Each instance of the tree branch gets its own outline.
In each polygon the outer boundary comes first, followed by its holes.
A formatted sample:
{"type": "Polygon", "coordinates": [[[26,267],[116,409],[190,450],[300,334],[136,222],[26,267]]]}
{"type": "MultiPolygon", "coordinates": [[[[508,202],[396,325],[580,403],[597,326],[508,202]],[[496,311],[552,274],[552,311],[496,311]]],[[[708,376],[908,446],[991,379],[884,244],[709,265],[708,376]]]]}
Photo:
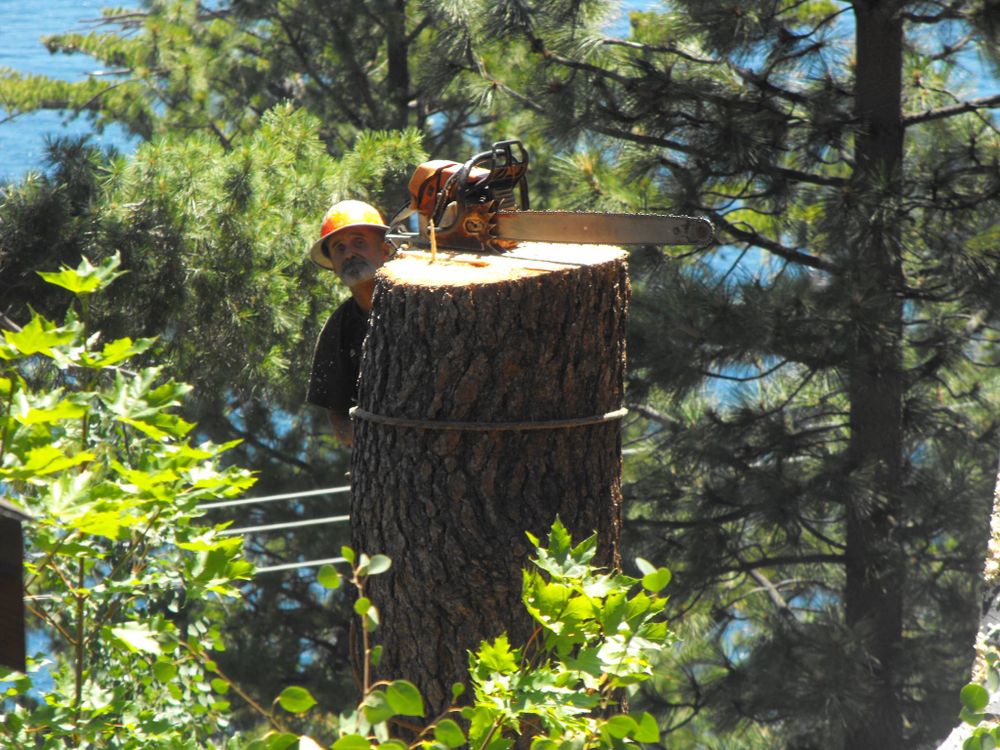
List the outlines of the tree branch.
{"type": "Polygon", "coordinates": [[[746,242],[792,262],[828,272],[836,271],[834,264],[822,259],[783,245],[773,239],[763,236],[751,227],[752,232],[739,228],[717,213],[711,211],[711,218],[725,228],[732,236],[741,241],[746,242]]]}
{"type": "Polygon", "coordinates": [[[1000,107],[1000,94],[968,101],[951,106],[903,116],[902,125],[906,127],[931,121],[950,117],[960,114],[975,112],[984,109],[1000,107]]]}

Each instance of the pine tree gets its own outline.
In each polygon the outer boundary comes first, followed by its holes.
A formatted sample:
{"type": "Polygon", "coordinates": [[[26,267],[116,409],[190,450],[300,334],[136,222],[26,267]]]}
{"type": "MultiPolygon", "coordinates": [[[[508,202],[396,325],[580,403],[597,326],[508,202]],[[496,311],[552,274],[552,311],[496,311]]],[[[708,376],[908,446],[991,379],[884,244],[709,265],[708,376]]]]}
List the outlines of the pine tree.
{"type": "Polygon", "coordinates": [[[710,216],[718,229],[720,244],[683,255],[635,254],[631,400],[640,419],[632,430],[631,538],[677,570],[675,600],[681,613],[714,641],[714,649],[690,642],[685,683],[664,684],[658,697],[673,725],[712,717],[713,731],[774,747],[900,748],[925,746],[947,731],[958,707],[955,695],[971,659],[976,617],[975,583],[984,551],[995,453],[997,284],[1000,140],[992,112],[1000,98],[962,85],[962,69],[977,52],[987,66],[996,66],[1000,7],[994,2],[957,4],[873,0],[850,3],[674,1],[662,12],[632,13],[628,38],[608,37],[605,2],[561,2],[536,5],[511,0],[468,8],[464,30],[474,51],[478,40],[504,36],[525,53],[508,68],[474,65],[502,107],[535,113],[541,133],[569,151],[566,204],[670,211],[710,216]]]}
{"type": "Polygon", "coordinates": [[[430,152],[453,150],[465,141],[465,131],[483,124],[475,107],[452,81],[461,70],[437,52],[449,22],[438,4],[385,0],[250,0],[204,3],[195,0],[151,0],[138,9],[106,8],[91,31],[51,34],[44,41],[52,54],[86,53],[96,59],[95,71],[82,81],[66,81],[0,68],[0,98],[9,118],[40,109],[57,110],[88,117],[99,129],[114,121],[144,140],[169,133],[206,132],[227,147],[238,136],[252,133],[265,113],[280,103],[306,109],[321,119],[321,137],[333,155],[350,151],[358,132],[415,127],[424,131],[430,152]]]}

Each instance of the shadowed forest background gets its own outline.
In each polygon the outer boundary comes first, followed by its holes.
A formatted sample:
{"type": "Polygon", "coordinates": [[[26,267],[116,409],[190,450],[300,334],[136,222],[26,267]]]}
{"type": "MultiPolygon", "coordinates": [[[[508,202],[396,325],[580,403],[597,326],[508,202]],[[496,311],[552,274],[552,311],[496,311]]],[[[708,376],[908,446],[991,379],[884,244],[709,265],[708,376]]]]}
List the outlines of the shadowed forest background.
{"type": "MultiPolygon", "coordinates": [[[[497,139],[521,138],[530,152],[532,207],[674,213],[710,217],[719,242],[690,252],[646,247],[633,252],[625,435],[625,552],[671,567],[669,622],[678,638],[634,702],[657,718],[667,748],[931,748],[955,725],[973,654],[997,452],[1000,256],[999,3],[886,0],[686,0],[616,18],[617,4],[603,1],[296,0],[148,1],[137,10],[109,11],[93,31],[46,38],[52,52],[85,52],[108,74],[72,83],[0,70],[0,101],[8,116],[43,109],[72,111],[97,130],[115,124],[139,140],[127,157],[94,146],[86,137],[53,140],[44,168],[0,188],[0,327],[25,326],[32,310],[60,320],[70,299],[35,273],[120,256],[124,276],[88,306],[88,323],[108,337],[157,338],[139,357],[196,386],[183,407],[200,436],[221,443],[241,439],[224,460],[258,472],[257,495],[346,485],[347,453],[330,435],[325,415],[302,404],[313,344],[322,322],[348,292],[305,259],[324,210],[333,199],[368,199],[390,215],[403,203],[411,169],[427,157],[463,160],[497,139]]],[[[217,662],[252,694],[269,696],[295,683],[333,707],[351,701],[346,598],[320,589],[308,572],[260,575],[211,616],[227,649],[217,662]]],[[[331,556],[347,539],[341,526],[249,538],[248,557],[262,565],[331,556]]],[[[245,525],[342,513],[347,503],[330,498],[224,516],[245,525]]],[[[237,727],[257,720],[234,699],[237,727]]]]}

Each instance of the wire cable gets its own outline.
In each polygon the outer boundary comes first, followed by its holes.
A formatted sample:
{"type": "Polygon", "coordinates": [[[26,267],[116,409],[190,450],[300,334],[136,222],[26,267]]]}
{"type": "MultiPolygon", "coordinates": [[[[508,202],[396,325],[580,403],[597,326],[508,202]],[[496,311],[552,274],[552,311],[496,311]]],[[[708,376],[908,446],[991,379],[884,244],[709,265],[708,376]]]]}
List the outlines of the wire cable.
{"type": "Polygon", "coordinates": [[[350,491],[350,486],[342,486],[301,492],[287,493],[260,497],[205,503],[197,507],[203,510],[230,507],[292,499],[322,495],[346,493],[350,491]]]}
{"type": "Polygon", "coordinates": [[[303,527],[315,525],[335,524],[348,522],[350,518],[349,514],[339,516],[331,516],[313,519],[237,528],[229,528],[218,532],[219,535],[233,535],[246,534],[303,527]]]}

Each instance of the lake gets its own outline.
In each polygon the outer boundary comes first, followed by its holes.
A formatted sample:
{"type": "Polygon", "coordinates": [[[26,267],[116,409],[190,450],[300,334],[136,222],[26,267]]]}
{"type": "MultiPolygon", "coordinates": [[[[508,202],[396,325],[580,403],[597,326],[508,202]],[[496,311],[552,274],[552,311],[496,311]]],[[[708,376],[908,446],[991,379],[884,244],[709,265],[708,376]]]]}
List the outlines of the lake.
{"type": "MultiPolygon", "coordinates": [[[[69,31],[84,31],[95,28],[95,19],[100,19],[100,9],[105,6],[134,7],[138,3],[125,0],[114,2],[107,0],[0,0],[0,68],[11,68],[23,73],[42,74],[67,80],[82,80],[88,72],[99,68],[99,63],[85,55],[51,55],[40,40],[43,35],[69,31]]],[[[70,119],[63,113],[45,111],[22,115],[0,125],[0,182],[17,179],[30,169],[41,169],[46,139],[50,135],[77,135],[91,131],[90,122],[85,118],[70,119]]],[[[95,142],[128,149],[133,143],[120,127],[108,127],[103,134],[95,136],[95,142]]],[[[0,107],[0,122],[8,117],[8,113],[0,107]]]]}

